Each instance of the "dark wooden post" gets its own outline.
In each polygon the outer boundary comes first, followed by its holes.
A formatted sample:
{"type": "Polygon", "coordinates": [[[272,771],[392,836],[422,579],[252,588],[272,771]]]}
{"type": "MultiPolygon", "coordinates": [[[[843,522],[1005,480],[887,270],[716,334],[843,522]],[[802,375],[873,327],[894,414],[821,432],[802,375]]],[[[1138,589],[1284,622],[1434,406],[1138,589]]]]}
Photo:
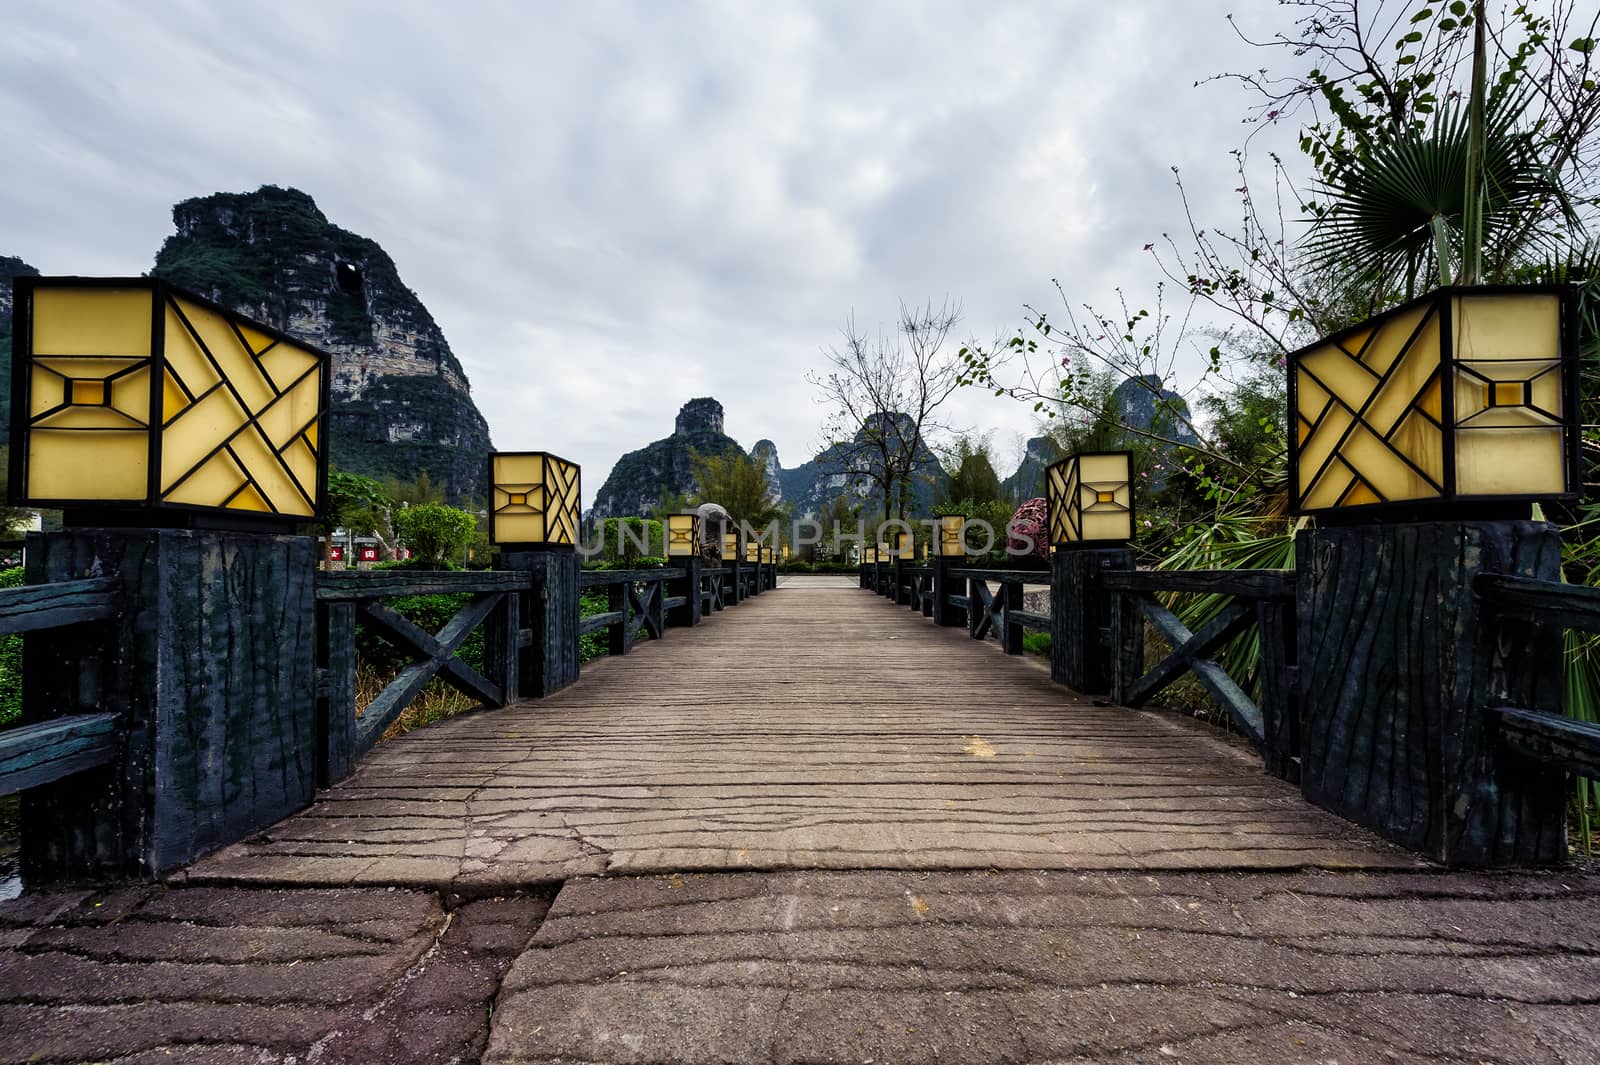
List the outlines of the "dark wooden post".
{"type": "Polygon", "coordinates": [[[675,569],[681,567],[684,572],[683,576],[667,582],[665,594],[675,598],[682,597],[685,603],[666,611],[665,622],[670,627],[686,627],[698,624],[702,616],[702,565],[699,556],[671,559],[675,569]]]}
{"type": "Polygon", "coordinates": [[[579,675],[580,559],[571,548],[501,548],[501,568],[527,574],[531,583],[518,613],[529,631],[530,641],[524,649],[519,671],[519,694],[538,698],[551,694],[575,682],[579,675]]]}
{"type": "Polygon", "coordinates": [[[634,630],[630,582],[620,582],[607,585],[608,605],[609,611],[620,614],[620,621],[606,627],[608,654],[615,656],[625,655],[632,649],[634,630]]]}
{"type": "Polygon", "coordinates": [[[1022,611],[1024,604],[1024,584],[1013,581],[1005,581],[1000,584],[997,593],[1002,597],[1002,610],[998,624],[999,630],[996,635],[1005,653],[1014,655],[1023,653],[1024,626],[1019,622],[1013,622],[1011,616],[1013,612],[1022,611]]]}
{"type": "Polygon", "coordinates": [[[1108,694],[1112,692],[1112,596],[1099,579],[1101,574],[1113,570],[1135,569],[1132,550],[1120,547],[1076,550],[1058,549],[1052,553],[1051,636],[1051,678],[1083,694],[1108,694]]]}
{"type": "Polygon", "coordinates": [[[26,559],[29,584],[99,575],[122,581],[123,613],[88,647],[81,630],[42,631],[26,637],[23,700],[25,723],[88,706],[120,715],[125,749],[110,765],[23,793],[22,854],[25,875],[40,881],[155,877],[271,824],[311,802],[317,778],[316,634],[315,579],[318,551],[313,537],[169,529],[78,528],[30,537],[26,559]]]}
{"type": "Polygon", "coordinates": [[[934,578],[936,562],[929,560],[924,567],[927,571],[921,579],[921,589],[918,596],[921,613],[926,618],[934,618],[934,597],[933,592],[935,587],[934,578]]]}
{"type": "Polygon", "coordinates": [[[1297,539],[1297,628],[1302,790],[1309,800],[1444,862],[1463,865],[1552,863],[1565,859],[1566,792],[1563,774],[1528,763],[1498,746],[1484,706],[1507,696],[1530,710],[1561,713],[1562,639],[1558,626],[1485,624],[1471,584],[1480,572],[1559,580],[1560,540],[1554,525],[1522,521],[1463,521],[1329,527],[1303,531],[1297,539]]]}
{"type": "Polygon", "coordinates": [[[1294,678],[1297,669],[1295,611],[1292,598],[1260,600],[1256,606],[1258,627],[1263,728],[1263,755],[1268,772],[1293,783],[1299,781],[1300,723],[1297,694],[1294,678]]]}
{"type": "Polygon", "coordinates": [[[965,559],[956,557],[940,557],[934,561],[933,590],[933,610],[932,617],[936,625],[947,627],[958,627],[966,625],[966,610],[949,603],[952,597],[958,595],[963,587],[963,581],[952,574],[952,570],[965,564],[965,559]]]}

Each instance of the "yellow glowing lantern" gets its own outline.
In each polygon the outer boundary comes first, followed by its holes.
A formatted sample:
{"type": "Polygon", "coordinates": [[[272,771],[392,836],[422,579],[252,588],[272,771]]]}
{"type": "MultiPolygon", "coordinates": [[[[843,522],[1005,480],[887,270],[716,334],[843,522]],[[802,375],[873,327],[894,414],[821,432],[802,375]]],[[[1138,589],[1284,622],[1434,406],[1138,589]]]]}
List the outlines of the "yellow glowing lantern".
{"type": "Polygon", "coordinates": [[[675,513],[667,516],[666,529],[666,556],[675,558],[692,557],[699,553],[699,522],[698,515],[693,513],[675,513]]]}
{"type": "Polygon", "coordinates": [[[938,549],[940,557],[951,558],[965,557],[964,533],[965,519],[962,515],[944,515],[939,518],[938,527],[938,549]]]}
{"type": "Polygon", "coordinates": [[[745,553],[744,560],[749,563],[755,564],[760,562],[761,544],[755,540],[748,540],[745,545],[745,553]]]}
{"type": "Polygon", "coordinates": [[[722,554],[723,560],[737,561],[739,557],[739,537],[735,531],[724,534],[722,554]]]}
{"type": "Polygon", "coordinates": [[[1047,473],[1048,537],[1052,547],[1066,548],[1116,545],[1128,543],[1134,536],[1134,517],[1131,478],[1132,454],[1127,451],[1077,453],[1052,465],[1047,473]]]}
{"type": "Polygon", "coordinates": [[[580,509],[580,466],[546,452],[494,452],[489,455],[490,509],[490,541],[499,544],[524,544],[548,547],[576,547],[578,536],[580,509]]]}
{"type": "Polygon", "coordinates": [[[1578,486],[1575,328],[1567,298],[1559,287],[1446,287],[1295,352],[1289,359],[1289,402],[1295,423],[1290,443],[1291,500],[1296,514],[1330,514],[1375,508],[1399,512],[1489,503],[1575,498],[1578,486]]]}
{"type": "Polygon", "coordinates": [[[200,522],[206,513],[248,523],[307,521],[323,510],[327,466],[325,445],[330,359],[325,353],[157,279],[15,278],[10,496],[14,503],[66,509],[70,520],[90,519],[94,511],[144,509],[159,524],[200,522]]]}

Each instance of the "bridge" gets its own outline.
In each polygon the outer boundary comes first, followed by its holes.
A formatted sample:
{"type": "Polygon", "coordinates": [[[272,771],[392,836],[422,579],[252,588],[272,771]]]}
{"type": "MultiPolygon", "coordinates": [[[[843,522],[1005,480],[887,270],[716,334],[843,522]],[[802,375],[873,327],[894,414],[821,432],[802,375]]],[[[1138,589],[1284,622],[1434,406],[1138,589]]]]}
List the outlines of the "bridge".
{"type": "MultiPolygon", "coordinates": [[[[1065,635],[1060,575],[898,561],[842,578],[780,578],[769,565],[571,575],[610,594],[613,609],[556,632],[539,628],[538,574],[318,573],[316,773],[323,781],[293,813],[240,830],[252,788],[267,807],[282,800],[246,756],[218,778],[217,802],[235,812],[218,830],[164,810],[132,838],[145,856],[203,852],[113,886],[48,885],[0,908],[0,1059],[23,1061],[562,1061],[1593,1062],[1600,975],[1600,878],[1568,872],[1454,870],[1306,799],[1297,746],[1272,770],[1284,688],[1267,683],[1256,706],[1205,657],[1217,634],[1173,632],[1151,588],[1198,578],[1129,571],[1103,605],[1114,624],[1092,634],[1125,701],[1187,671],[1234,699],[1246,738],[1060,685],[1055,663],[1015,653],[1027,627],[1065,635]],[[347,678],[356,616],[406,642],[416,661],[357,716],[347,678]],[[435,674],[499,705],[376,744],[381,728],[435,674]],[[1166,625],[1177,646],[1151,669],[1115,649],[1115,622],[1141,603],[1166,625]],[[473,593],[457,619],[429,634],[381,605],[397,594],[442,588],[473,593]],[[546,680],[576,631],[602,632],[612,653],[538,698],[516,694],[546,680]],[[481,674],[456,654],[475,628],[488,637],[481,674]],[[1051,616],[1022,609],[1027,584],[1053,587],[1051,616]]],[[[110,858],[122,841],[58,832],[73,803],[60,789],[116,769],[98,722],[62,740],[65,715],[25,727],[0,759],[0,782],[26,785],[24,816],[56,842],[31,848],[35,869],[110,858]]],[[[81,626],[121,624],[131,606],[119,581],[100,576],[1,593],[6,625],[68,637],[29,644],[42,673],[52,653],[82,666],[81,626]]],[[[1243,603],[1216,631],[1254,619],[1269,640],[1290,576],[1264,573],[1231,578],[1243,603]]],[[[1581,625],[1582,594],[1544,589],[1581,625]]]]}

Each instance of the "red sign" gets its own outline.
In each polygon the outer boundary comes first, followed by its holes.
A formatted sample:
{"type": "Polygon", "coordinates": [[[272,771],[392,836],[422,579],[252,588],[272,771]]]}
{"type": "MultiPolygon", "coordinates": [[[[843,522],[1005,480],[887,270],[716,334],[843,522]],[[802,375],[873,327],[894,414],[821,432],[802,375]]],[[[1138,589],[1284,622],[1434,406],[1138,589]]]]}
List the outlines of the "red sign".
{"type": "Polygon", "coordinates": [[[360,549],[359,560],[362,562],[376,562],[379,558],[379,552],[377,546],[362,546],[360,549]]]}
{"type": "Polygon", "coordinates": [[[328,550],[328,557],[329,561],[338,562],[343,561],[344,557],[344,549],[339,546],[331,546],[328,550]]]}
{"type": "Polygon", "coordinates": [[[401,547],[396,550],[396,558],[400,560],[408,560],[412,558],[412,553],[409,548],[401,547]]]}

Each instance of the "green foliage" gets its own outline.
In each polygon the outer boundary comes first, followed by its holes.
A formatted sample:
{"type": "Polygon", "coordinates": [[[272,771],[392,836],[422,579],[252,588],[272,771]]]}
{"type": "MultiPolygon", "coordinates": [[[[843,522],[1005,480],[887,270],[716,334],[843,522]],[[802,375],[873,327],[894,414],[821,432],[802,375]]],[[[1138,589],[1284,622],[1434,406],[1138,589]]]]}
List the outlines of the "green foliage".
{"type": "Polygon", "coordinates": [[[658,559],[665,554],[663,524],[658,520],[633,517],[603,519],[599,527],[602,540],[600,558],[604,564],[625,563],[624,568],[636,568],[646,559],[658,559]]]}
{"type": "Polygon", "coordinates": [[[439,503],[425,503],[420,505],[398,508],[392,514],[397,536],[413,551],[416,561],[424,568],[436,568],[445,561],[459,558],[476,532],[476,519],[469,513],[439,503]]]}
{"type": "Polygon", "coordinates": [[[726,509],[735,524],[743,522],[759,529],[783,517],[784,511],[771,499],[763,465],[740,451],[706,455],[696,452],[692,457],[695,481],[698,487],[695,503],[717,503],[726,509]]]}
{"type": "Polygon", "coordinates": [[[329,528],[344,528],[357,535],[365,535],[387,528],[387,513],[394,503],[376,480],[330,468],[327,483],[328,511],[327,523],[329,528]]]}
{"type": "Polygon", "coordinates": [[[987,440],[963,436],[957,440],[951,455],[951,461],[955,468],[943,492],[944,499],[955,501],[969,500],[980,505],[1001,499],[1001,483],[993,465],[993,456],[987,440]]]}
{"type": "Polygon", "coordinates": [[[658,492],[658,501],[652,508],[649,516],[660,522],[665,522],[668,515],[691,512],[696,508],[687,494],[669,490],[663,486],[658,492]]]}
{"type": "Polygon", "coordinates": [[[1049,658],[1051,649],[1051,634],[1046,631],[1026,631],[1023,636],[1023,647],[1025,653],[1049,658]]]}
{"type": "MultiPolygon", "coordinates": [[[[588,662],[608,655],[606,633],[602,631],[580,635],[579,654],[580,662],[588,662]]],[[[580,617],[589,617],[607,612],[609,608],[608,597],[604,591],[590,591],[582,594],[580,598],[580,617]]]]}
{"type": "MultiPolygon", "coordinates": [[[[19,634],[0,635],[0,728],[17,723],[21,716],[22,670],[23,664],[23,636],[19,634]]],[[[0,588],[20,588],[24,582],[24,567],[17,566],[0,570],[0,588]]]]}

